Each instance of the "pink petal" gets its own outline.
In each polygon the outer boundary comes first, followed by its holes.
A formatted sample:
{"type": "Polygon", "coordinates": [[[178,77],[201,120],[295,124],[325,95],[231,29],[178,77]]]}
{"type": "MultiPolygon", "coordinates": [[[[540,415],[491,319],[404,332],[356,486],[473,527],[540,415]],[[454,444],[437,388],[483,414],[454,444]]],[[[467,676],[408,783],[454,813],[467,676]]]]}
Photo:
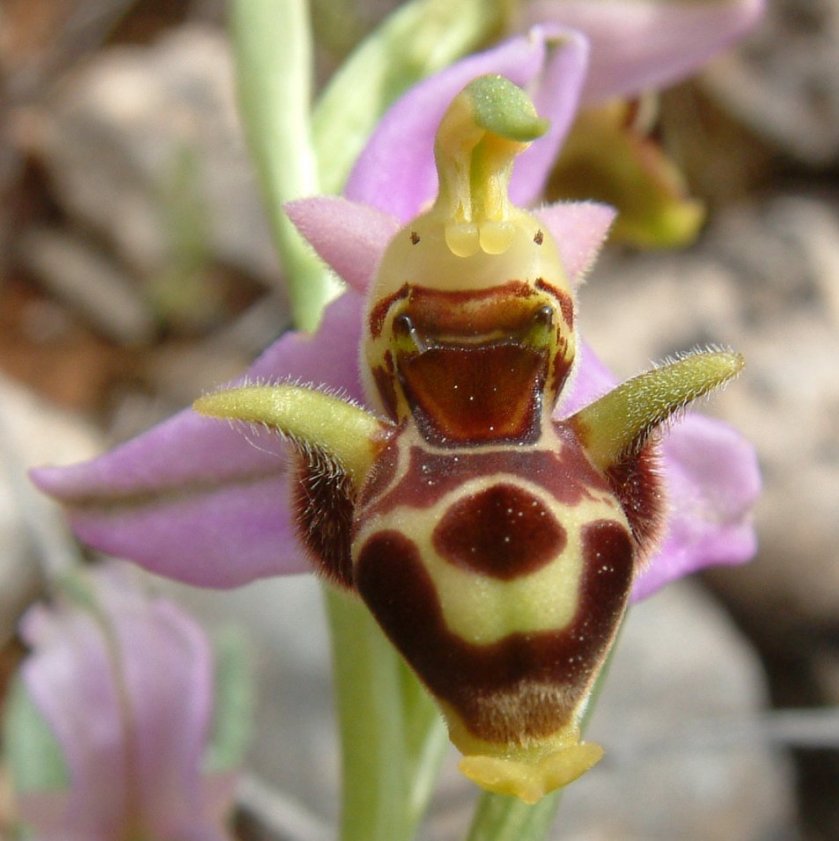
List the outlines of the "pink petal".
{"type": "Polygon", "coordinates": [[[562,202],[540,208],[534,211],[534,215],[542,221],[556,240],[565,269],[572,284],[576,286],[594,262],[603,244],[616,215],[616,210],[610,206],[593,202],[562,202]]]}
{"type": "MultiPolygon", "coordinates": [[[[275,434],[255,432],[199,416],[187,409],[152,430],[92,461],[64,468],[39,468],[30,475],[39,488],[67,506],[71,525],[82,540],[100,550],[134,560],[154,572],[200,586],[233,587],[261,577],[307,571],[311,568],[292,528],[287,478],[288,458],[283,444],[275,434]]],[[[245,377],[257,381],[293,380],[331,387],[351,397],[361,398],[356,359],[361,327],[360,296],[348,292],[330,306],[316,335],[286,334],[261,356],[245,377]]]]}
{"type": "Polygon", "coordinates": [[[751,513],[760,491],[761,482],[755,449],[742,436],[722,422],[690,412],[668,432],[662,446],[670,512],[665,536],[658,554],[636,584],[633,600],[645,598],[669,582],[707,566],[744,563],[754,556],[757,546],[751,513]]]}
{"type": "MultiPolygon", "coordinates": [[[[51,610],[38,606],[28,613],[21,628],[25,638],[35,650],[22,669],[27,688],[59,739],[71,773],[71,790],[65,799],[60,828],[43,827],[47,837],[108,841],[123,837],[128,827],[142,828],[149,837],[225,841],[216,804],[210,804],[200,771],[212,714],[212,652],[201,629],[167,600],[149,599],[132,588],[123,568],[100,569],[95,580],[95,598],[101,617],[68,603],[51,610]]],[[[42,827],[40,815],[31,816],[36,827],[42,827]]]]}
{"type": "Polygon", "coordinates": [[[542,73],[531,85],[534,104],[538,113],[550,121],[549,131],[516,160],[509,190],[512,201],[521,206],[531,205],[541,196],[561,146],[576,116],[588,69],[589,47],[587,39],[573,30],[545,28],[548,39],[548,57],[542,73]]]}
{"type": "Polygon", "coordinates": [[[369,285],[379,260],[389,242],[401,226],[395,218],[368,205],[350,201],[342,197],[325,196],[294,201],[285,205],[286,212],[300,232],[320,256],[352,289],[364,293],[369,285]]]}
{"type": "Polygon", "coordinates": [[[156,832],[153,837],[180,838],[201,828],[201,838],[223,837],[217,828],[199,827],[207,805],[200,765],[209,734],[212,708],[212,655],[208,642],[200,629],[171,603],[158,599],[141,611],[121,614],[113,619],[124,660],[123,671],[127,690],[133,701],[133,719],[136,730],[137,779],[141,788],[142,812],[156,832]]]}
{"type": "MultiPolygon", "coordinates": [[[[25,812],[22,816],[26,822],[56,838],[61,825],[72,829],[72,837],[94,841],[107,841],[120,836],[127,803],[125,766],[127,761],[116,688],[106,645],[100,629],[91,615],[78,612],[68,614],[37,605],[26,614],[21,626],[22,637],[35,650],[22,667],[22,676],[30,696],[51,727],[63,750],[70,774],[72,790],[64,800],[62,813],[25,812]],[[58,820],[58,827],[43,826],[43,820],[58,820]]],[[[21,808],[36,804],[23,800],[21,808]]]]}
{"type": "Polygon", "coordinates": [[[551,23],[579,30],[591,40],[591,65],[583,96],[585,103],[595,103],[611,97],[633,95],[672,84],[693,73],[716,53],[746,33],[760,17],[765,5],[764,0],[683,0],[672,2],[656,0],[534,0],[526,5],[525,24],[551,23]]]}
{"type": "Polygon", "coordinates": [[[416,86],[392,106],[380,122],[373,136],[360,156],[349,178],[345,192],[348,198],[378,208],[404,222],[416,215],[436,194],[436,173],[433,156],[434,136],[443,114],[453,98],[473,79],[488,73],[502,74],[518,85],[539,87],[541,75],[561,85],[561,89],[543,97],[556,111],[542,115],[558,123],[546,142],[552,149],[536,156],[533,163],[523,166],[522,174],[523,183],[518,183],[512,194],[521,202],[521,195],[535,195],[543,186],[545,175],[543,159],[552,159],[574,112],[582,73],[578,65],[586,60],[578,36],[536,27],[526,36],[515,37],[488,51],[468,57],[416,86]],[[549,57],[549,42],[561,42],[549,57]],[[565,67],[566,73],[561,74],[557,68],[565,67]]]}

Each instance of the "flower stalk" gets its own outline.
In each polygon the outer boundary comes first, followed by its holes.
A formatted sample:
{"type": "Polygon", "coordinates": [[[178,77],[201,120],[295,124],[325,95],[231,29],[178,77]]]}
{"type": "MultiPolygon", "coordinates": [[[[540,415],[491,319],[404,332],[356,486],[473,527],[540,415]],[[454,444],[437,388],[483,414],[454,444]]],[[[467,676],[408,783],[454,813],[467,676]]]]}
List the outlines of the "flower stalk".
{"type": "Polygon", "coordinates": [[[343,841],[410,841],[427,806],[439,766],[448,744],[442,723],[431,700],[372,618],[359,602],[328,586],[324,590],[332,642],[333,675],[341,747],[344,788],[340,836],[343,841]]]}
{"type": "Polygon", "coordinates": [[[295,325],[301,330],[312,331],[316,328],[324,307],[341,292],[341,284],[318,263],[282,209],[285,202],[321,192],[310,125],[312,53],[308,3],[304,0],[236,0],[231,7],[231,29],[235,54],[240,107],[253,158],[256,165],[274,240],[283,267],[295,325]]]}

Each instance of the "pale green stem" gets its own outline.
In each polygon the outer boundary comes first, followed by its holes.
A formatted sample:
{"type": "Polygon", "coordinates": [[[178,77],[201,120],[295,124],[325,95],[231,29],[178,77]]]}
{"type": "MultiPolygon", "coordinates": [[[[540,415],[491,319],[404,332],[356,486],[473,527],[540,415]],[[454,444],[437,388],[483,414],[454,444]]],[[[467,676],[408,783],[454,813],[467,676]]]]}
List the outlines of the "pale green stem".
{"type": "Polygon", "coordinates": [[[477,806],[467,841],[537,841],[545,838],[553,822],[559,806],[561,792],[557,792],[544,798],[537,805],[528,805],[515,798],[488,793],[482,795],[477,806]]]}
{"type": "Polygon", "coordinates": [[[325,599],[333,644],[334,690],[341,741],[344,788],[340,838],[344,841],[409,841],[425,808],[446,742],[440,735],[441,724],[432,704],[363,605],[355,599],[326,586],[325,599]]]}
{"type": "MultiPolygon", "coordinates": [[[[445,728],[433,702],[385,638],[364,606],[328,589],[325,596],[333,647],[334,689],[342,746],[343,796],[341,841],[409,841],[426,808],[448,741],[445,728]]],[[[454,5],[446,0],[415,0],[398,9],[360,45],[333,78],[315,107],[312,124],[321,188],[328,192],[340,192],[352,165],[387,106],[414,83],[472,49],[500,23],[503,3],[496,0],[474,0],[454,5]]]]}
{"type": "Polygon", "coordinates": [[[340,293],[341,285],[323,266],[293,226],[283,210],[284,203],[300,197],[318,195],[320,187],[310,127],[312,57],[308,3],[303,0],[234,0],[231,6],[231,26],[235,56],[240,110],[266,204],[274,240],[286,278],[294,322],[301,330],[314,331],[326,304],[340,293]]]}
{"type": "Polygon", "coordinates": [[[414,827],[419,823],[429,803],[442,761],[449,748],[448,732],[436,704],[401,657],[399,663],[401,679],[408,781],[409,785],[407,806],[411,822],[414,827]]]}

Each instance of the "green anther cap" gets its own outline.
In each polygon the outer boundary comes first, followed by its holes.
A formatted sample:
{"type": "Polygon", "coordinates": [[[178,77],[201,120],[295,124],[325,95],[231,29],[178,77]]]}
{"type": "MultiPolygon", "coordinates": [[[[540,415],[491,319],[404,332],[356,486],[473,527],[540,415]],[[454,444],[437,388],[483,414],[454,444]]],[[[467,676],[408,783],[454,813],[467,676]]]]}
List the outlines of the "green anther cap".
{"type": "Polygon", "coordinates": [[[549,127],[548,121],[539,117],[533,104],[525,92],[504,77],[496,75],[481,76],[469,84],[461,94],[469,100],[474,112],[474,122],[486,131],[504,138],[524,143],[528,143],[542,136],[549,127]]]}

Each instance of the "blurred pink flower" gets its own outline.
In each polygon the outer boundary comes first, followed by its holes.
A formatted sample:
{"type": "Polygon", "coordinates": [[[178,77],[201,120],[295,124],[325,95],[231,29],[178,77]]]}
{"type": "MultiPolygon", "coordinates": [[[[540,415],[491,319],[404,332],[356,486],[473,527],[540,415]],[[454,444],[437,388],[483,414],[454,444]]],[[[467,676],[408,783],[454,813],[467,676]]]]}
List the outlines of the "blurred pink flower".
{"type": "Polygon", "coordinates": [[[21,667],[24,687],[60,744],[70,777],[68,790],[22,793],[20,800],[21,819],[39,841],[230,841],[223,820],[232,803],[233,774],[206,775],[201,771],[209,737],[213,707],[213,665],[211,649],[203,631],[176,606],[163,598],[148,598],[133,587],[118,567],[108,566],[91,575],[93,590],[90,606],[62,600],[53,606],[36,605],[25,615],[21,628],[23,640],[34,649],[21,667]]]}

